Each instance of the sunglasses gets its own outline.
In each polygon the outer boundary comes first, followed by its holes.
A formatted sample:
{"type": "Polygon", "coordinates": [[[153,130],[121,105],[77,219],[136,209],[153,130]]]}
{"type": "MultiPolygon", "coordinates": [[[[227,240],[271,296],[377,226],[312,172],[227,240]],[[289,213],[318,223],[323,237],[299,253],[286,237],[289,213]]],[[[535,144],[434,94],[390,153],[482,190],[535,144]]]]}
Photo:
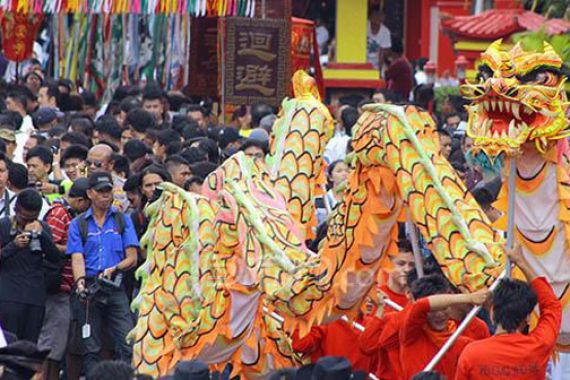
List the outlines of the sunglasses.
{"type": "Polygon", "coordinates": [[[92,166],[97,168],[101,168],[103,166],[103,162],[100,160],[96,160],[92,161],[90,160],[86,160],[87,165],[92,166]]]}

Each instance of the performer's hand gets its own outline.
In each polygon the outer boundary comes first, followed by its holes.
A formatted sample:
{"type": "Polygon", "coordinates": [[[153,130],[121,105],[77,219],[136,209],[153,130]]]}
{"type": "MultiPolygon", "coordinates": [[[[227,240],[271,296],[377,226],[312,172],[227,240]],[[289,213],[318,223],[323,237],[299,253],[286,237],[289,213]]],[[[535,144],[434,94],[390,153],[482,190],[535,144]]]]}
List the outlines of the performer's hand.
{"type": "Polygon", "coordinates": [[[486,302],[490,295],[491,294],[489,290],[483,290],[470,294],[470,303],[474,304],[475,305],[482,305],[486,302]]]}
{"type": "Polygon", "coordinates": [[[516,243],[513,249],[506,249],[506,253],[512,263],[513,263],[520,267],[521,266],[527,263],[526,258],[524,257],[520,243],[516,243]]]}

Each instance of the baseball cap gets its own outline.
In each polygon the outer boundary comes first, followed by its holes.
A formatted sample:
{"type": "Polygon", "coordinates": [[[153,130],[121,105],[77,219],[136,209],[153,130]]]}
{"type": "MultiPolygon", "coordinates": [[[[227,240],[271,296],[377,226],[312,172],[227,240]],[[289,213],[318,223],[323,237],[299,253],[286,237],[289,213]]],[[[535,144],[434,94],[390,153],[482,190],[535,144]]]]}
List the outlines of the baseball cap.
{"type": "Polygon", "coordinates": [[[219,129],[218,136],[218,143],[221,149],[223,150],[231,143],[236,141],[240,139],[239,131],[235,128],[231,127],[224,127],[219,129]]]}
{"type": "Polygon", "coordinates": [[[72,198],[87,198],[87,190],[89,186],[89,183],[87,178],[77,178],[73,183],[69,191],[68,195],[72,198]]]}
{"type": "Polygon", "coordinates": [[[16,140],[15,131],[5,128],[1,128],[0,131],[0,139],[10,142],[15,142],[16,140]]]}
{"type": "Polygon", "coordinates": [[[34,112],[32,116],[33,121],[36,126],[47,124],[57,119],[58,115],[57,111],[55,109],[47,107],[42,107],[40,108],[34,112]]]}
{"type": "Polygon", "coordinates": [[[113,189],[113,182],[111,174],[106,172],[95,172],[90,175],[88,179],[88,189],[92,189],[98,191],[106,189],[113,189]]]}
{"type": "Polygon", "coordinates": [[[259,142],[268,143],[269,141],[269,136],[265,129],[260,128],[256,128],[251,131],[251,132],[249,136],[249,139],[254,140],[261,141],[259,142]]]}

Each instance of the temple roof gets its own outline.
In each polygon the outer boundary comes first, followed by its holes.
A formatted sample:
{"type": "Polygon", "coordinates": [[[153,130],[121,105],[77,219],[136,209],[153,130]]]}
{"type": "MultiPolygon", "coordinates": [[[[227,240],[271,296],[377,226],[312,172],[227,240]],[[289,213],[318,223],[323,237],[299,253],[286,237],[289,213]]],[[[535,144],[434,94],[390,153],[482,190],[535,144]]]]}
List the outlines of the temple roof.
{"type": "Polygon", "coordinates": [[[443,28],[455,34],[459,37],[488,40],[504,37],[514,33],[525,31],[537,31],[544,27],[546,32],[551,35],[564,33],[570,29],[570,22],[562,19],[547,19],[539,14],[521,9],[492,9],[476,15],[466,16],[456,16],[442,19],[442,24],[443,28]]]}

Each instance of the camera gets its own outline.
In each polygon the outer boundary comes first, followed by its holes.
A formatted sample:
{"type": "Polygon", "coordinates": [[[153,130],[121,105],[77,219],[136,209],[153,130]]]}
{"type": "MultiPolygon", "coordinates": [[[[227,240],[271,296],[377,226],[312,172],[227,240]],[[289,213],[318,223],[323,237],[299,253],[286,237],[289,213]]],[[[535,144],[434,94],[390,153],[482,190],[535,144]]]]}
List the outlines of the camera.
{"type": "Polygon", "coordinates": [[[30,250],[33,252],[40,252],[41,250],[40,234],[36,231],[31,231],[29,235],[30,241],[30,250]]]}

